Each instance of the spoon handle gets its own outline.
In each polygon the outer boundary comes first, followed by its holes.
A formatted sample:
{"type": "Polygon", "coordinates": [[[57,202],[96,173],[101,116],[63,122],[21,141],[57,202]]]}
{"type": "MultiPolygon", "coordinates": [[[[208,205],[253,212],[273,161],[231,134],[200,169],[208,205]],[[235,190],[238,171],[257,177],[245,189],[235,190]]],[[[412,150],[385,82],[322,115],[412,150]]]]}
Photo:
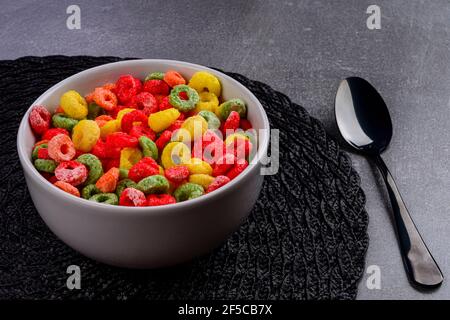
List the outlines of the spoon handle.
{"type": "Polygon", "coordinates": [[[405,268],[409,278],[413,283],[422,287],[435,287],[441,284],[443,280],[443,276],[439,267],[427,247],[419,233],[407,209],[393,178],[381,156],[375,156],[375,161],[382,174],[387,187],[393,210],[393,215],[403,260],[405,268]]]}

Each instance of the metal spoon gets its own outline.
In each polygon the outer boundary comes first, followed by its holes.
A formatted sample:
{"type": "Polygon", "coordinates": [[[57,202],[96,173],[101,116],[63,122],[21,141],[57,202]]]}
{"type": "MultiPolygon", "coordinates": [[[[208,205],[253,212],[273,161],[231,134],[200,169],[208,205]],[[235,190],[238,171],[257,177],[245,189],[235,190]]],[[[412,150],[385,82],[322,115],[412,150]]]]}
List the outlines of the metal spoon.
{"type": "Polygon", "coordinates": [[[375,88],[365,80],[357,77],[350,77],[341,82],[335,98],[335,112],[337,124],[344,139],[355,149],[363,153],[375,162],[381,173],[386,184],[392,205],[394,221],[405,269],[411,282],[416,285],[423,287],[436,287],[442,283],[443,277],[439,267],[425,244],[410,216],[392,176],[380,155],[389,145],[392,135],[392,124],[388,109],[382,98],[375,88]]]}

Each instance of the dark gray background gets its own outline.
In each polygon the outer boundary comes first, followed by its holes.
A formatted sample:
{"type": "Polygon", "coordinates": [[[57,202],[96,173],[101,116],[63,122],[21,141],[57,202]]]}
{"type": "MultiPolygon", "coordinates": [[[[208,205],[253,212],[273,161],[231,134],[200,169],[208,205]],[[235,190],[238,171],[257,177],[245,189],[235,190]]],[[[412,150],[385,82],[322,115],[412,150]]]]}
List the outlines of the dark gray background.
{"type": "MultiPolygon", "coordinates": [[[[450,261],[448,255],[450,240],[450,134],[448,128],[450,124],[450,65],[450,4],[449,0],[415,1],[408,0],[298,1],[135,1],[95,1],[6,1],[2,0],[0,7],[0,59],[11,59],[27,55],[109,55],[125,57],[162,58],[182,60],[241,73],[253,79],[260,80],[285,93],[325,124],[329,132],[336,133],[333,115],[334,94],[341,78],[353,75],[364,76],[378,88],[390,109],[394,125],[394,136],[391,147],[385,154],[385,159],[395,177],[415,221],[446,276],[450,276],[450,261]],[[371,4],[380,5],[382,15],[381,30],[369,30],[366,26],[366,9],[371,4]],[[66,7],[75,3],[81,7],[81,30],[67,30],[66,25],[66,7]]],[[[389,206],[380,177],[363,157],[354,155],[352,159],[361,176],[363,187],[367,196],[367,208],[370,218],[369,231],[370,243],[366,265],[378,265],[381,270],[381,290],[369,290],[366,286],[367,273],[361,281],[358,299],[419,299],[442,298],[450,299],[450,287],[446,281],[440,289],[430,293],[421,293],[411,288],[407,281],[388,214],[389,206]]]]}

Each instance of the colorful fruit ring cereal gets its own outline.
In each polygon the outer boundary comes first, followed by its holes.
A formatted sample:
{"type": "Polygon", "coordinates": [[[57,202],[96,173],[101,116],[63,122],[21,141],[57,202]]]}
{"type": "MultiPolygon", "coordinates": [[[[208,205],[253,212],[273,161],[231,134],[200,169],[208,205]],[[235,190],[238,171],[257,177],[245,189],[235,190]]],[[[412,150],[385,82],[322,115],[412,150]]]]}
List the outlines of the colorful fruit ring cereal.
{"type": "Polygon", "coordinates": [[[145,178],[138,182],[137,187],[137,189],[145,193],[143,194],[163,193],[167,193],[169,189],[170,186],[168,181],[164,176],[160,175],[153,175],[145,178]]]}
{"type": "Polygon", "coordinates": [[[196,105],[199,101],[199,97],[198,92],[186,85],[176,85],[172,90],[170,94],[169,99],[170,104],[182,112],[187,112],[194,109],[196,105]],[[179,94],[184,93],[187,95],[187,100],[181,98],[179,94]]]}
{"type": "Polygon", "coordinates": [[[191,78],[188,84],[191,87],[196,90],[199,94],[204,92],[208,92],[212,93],[216,96],[221,96],[221,86],[220,82],[217,77],[208,72],[204,71],[199,71],[194,74],[191,78]]]}
{"type": "Polygon", "coordinates": [[[179,118],[180,114],[180,113],[177,109],[173,108],[171,108],[151,114],[148,118],[148,124],[149,126],[153,131],[158,133],[163,131],[169,127],[179,118]]]}
{"type": "Polygon", "coordinates": [[[129,133],[133,125],[137,123],[145,124],[149,121],[147,117],[142,111],[138,110],[133,111],[125,114],[122,119],[121,122],[121,128],[123,132],[129,133]]]}
{"type": "Polygon", "coordinates": [[[169,94],[170,90],[169,86],[165,81],[157,79],[152,79],[145,81],[145,82],[143,86],[143,91],[144,91],[153,95],[161,95],[165,96],[169,94]]]}
{"type": "Polygon", "coordinates": [[[59,181],[63,181],[75,186],[79,185],[86,181],[88,175],[88,171],[85,165],[75,160],[70,161],[62,162],[56,167],[55,172],[55,176],[59,181]]]}
{"type": "Polygon", "coordinates": [[[88,112],[88,108],[86,100],[77,92],[74,90],[70,90],[62,95],[60,101],[60,105],[64,111],[64,114],[73,119],[80,120],[86,118],[88,112]]]}
{"type": "Polygon", "coordinates": [[[138,140],[144,156],[153,158],[154,160],[158,160],[158,149],[155,143],[151,139],[146,136],[141,136],[138,140]]]}
{"type": "Polygon", "coordinates": [[[188,182],[182,185],[175,190],[174,195],[175,198],[177,202],[181,202],[199,197],[203,195],[204,191],[202,186],[198,184],[188,182]]]}
{"type": "Polygon", "coordinates": [[[48,159],[37,159],[34,161],[34,165],[38,171],[42,172],[53,173],[55,170],[57,166],[56,162],[52,160],[48,159]]]}
{"type": "Polygon", "coordinates": [[[102,193],[109,193],[113,192],[116,188],[117,183],[119,178],[119,169],[115,167],[114,167],[110,169],[98,179],[95,185],[102,193]]]}
{"type": "Polygon", "coordinates": [[[206,120],[208,129],[213,129],[211,130],[219,129],[221,122],[219,118],[213,112],[205,110],[203,110],[199,112],[198,115],[202,117],[206,120]]]}
{"type": "Polygon", "coordinates": [[[184,85],[186,82],[184,78],[183,78],[181,74],[173,70],[168,70],[164,75],[164,76],[163,80],[172,88],[178,85],[184,85]]]}
{"type": "Polygon", "coordinates": [[[32,129],[34,133],[41,135],[43,134],[49,129],[50,125],[51,116],[50,112],[43,106],[37,105],[32,107],[29,117],[29,122],[32,129]]]}
{"type": "Polygon", "coordinates": [[[168,194],[151,194],[147,196],[147,201],[146,205],[149,206],[158,206],[176,203],[176,199],[172,196],[168,194]]]}
{"type": "Polygon", "coordinates": [[[70,184],[63,181],[56,181],[53,185],[66,192],[77,197],[80,197],[80,193],[78,189],[74,186],[70,184]]]}
{"type": "Polygon", "coordinates": [[[147,202],[147,200],[144,193],[141,191],[133,187],[129,187],[124,189],[120,196],[119,204],[123,206],[130,206],[139,207],[146,206],[147,202]]]}
{"type": "Polygon", "coordinates": [[[98,193],[89,198],[88,200],[91,201],[108,204],[113,205],[118,205],[119,201],[117,195],[114,193],[98,193]]]}
{"type": "Polygon", "coordinates": [[[172,182],[176,183],[180,183],[184,181],[189,177],[190,173],[189,168],[183,165],[177,165],[165,170],[164,175],[172,182]]]}
{"type": "Polygon", "coordinates": [[[144,178],[149,176],[158,174],[159,172],[159,167],[156,161],[153,159],[149,157],[144,157],[131,168],[128,173],[128,177],[132,180],[137,183],[138,182],[144,178]]]}
{"type": "Polygon", "coordinates": [[[190,155],[191,153],[188,147],[184,143],[180,142],[169,142],[165,147],[162,153],[161,158],[161,163],[165,170],[173,166],[186,163],[190,160],[190,155]]]}
{"type": "Polygon", "coordinates": [[[85,182],[85,184],[89,185],[90,184],[95,184],[99,178],[103,175],[103,171],[102,164],[98,157],[92,154],[88,153],[81,155],[76,159],[76,160],[87,167],[89,172],[87,178],[85,182]]]}
{"type": "Polygon", "coordinates": [[[139,148],[123,148],[121,152],[120,157],[119,168],[128,170],[132,168],[132,166],[142,159],[143,155],[139,148]]]}
{"type": "Polygon", "coordinates": [[[242,118],[246,118],[247,110],[246,106],[243,100],[236,98],[237,99],[232,99],[225,102],[220,105],[217,109],[216,115],[218,115],[221,119],[225,121],[228,117],[232,110],[238,112],[240,117],[242,118]]]}
{"type": "Polygon", "coordinates": [[[76,152],[74,145],[70,137],[64,134],[58,134],[51,139],[48,143],[48,152],[50,157],[57,162],[68,161],[72,159],[75,156],[76,152]]]}
{"type": "Polygon", "coordinates": [[[157,79],[158,80],[163,80],[164,78],[164,73],[162,72],[153,72],[149,74],[145,77],[144,82],[148,82],[146,81],[151,80],[157,79]]]}
{"type": "Polygon", "coordinates": [[[76,149],[85,152],[90,152],[100,137],[100,129],[97,123],[93,120],[82,120],[72,129],[72,140],[76,149]]]}
{"type": "Polygon", "coordinates": [[[213,181],[208,187],[206,191],[206,193],[209,193],[215,190],[216,190],[231,181],[230,180],[227,176],[217,176],[213,181]]]}
{"type": "Polygon", "coordinates": [[[57,128],[61,128],[65,129],[70,132],[75,126],[79,121],[75,119],[71,118],[65,114],[57,113],[58,114],[54,114],[52,118],[52,122],[53,126],[57,128]]]}
{"type": "Polygon", "coordinates": [[[81,197],[85,199],[89,199],[90,198],[96,194],[100,193],[100,190],[97,189],[95,185],[96,184],[88,184],[82,189],[81,193],[81,197]]]}
{"type": "Polygon", "coordinates": [[[110,90],[104,89],[106,88],[99,87],[94,90],[93,99],[96,104],[102,108],[108,111],[112,110],[117,106],[118,100],[115,94],[110,90]]]}

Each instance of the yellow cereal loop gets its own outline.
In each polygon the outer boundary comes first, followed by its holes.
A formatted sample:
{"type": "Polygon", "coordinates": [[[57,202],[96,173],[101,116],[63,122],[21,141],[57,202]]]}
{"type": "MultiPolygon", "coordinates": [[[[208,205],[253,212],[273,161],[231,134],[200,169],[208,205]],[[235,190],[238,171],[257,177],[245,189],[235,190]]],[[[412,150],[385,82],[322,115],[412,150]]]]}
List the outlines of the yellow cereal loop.
{"type": "Polygon", "coordinates": [[[214,181],[215,178],[210,175],[204,174],[191,174],[189,177],[189,182],[192,183],[198,184],[200,185],[206,190],[210,184],[214,181]]]}
{"type": "Polygon", "coordinates": [[[197,139],[202,137],[202,135],[206,132],[208,128],[208,124],[207,121],[201,116],[197,115],[188,118],[184,121],[180,129],[184,129],[188,131],[190,135],[192,141],[197,140],[197,139]]]}
{"type": "Polygon", "coordinates": [[[111,120],[107,122],[100,128],[101,133],[101,137],[104,139],[108,135],[112,133],[120,131],[120,122],[117,120],[111,120]]]}
{"type": "Polygon", "coordinates": [[[82,120],[73,128],[72,135],[72,140],[74,145],[76,149],[85,152],[89,152],[93,147],[96,143],[100,136],[100,129],[98,125],[95,121],[91,120],[82,120]]]}
{"type": "Polygon", "coordinates": [[[83,97],[79,93],[74,90],[70,90],[63,94],[60,99],[60,105],[66,115],[71,118],[79,120],[86,118],[88,111],[88,107],[87,103],[83,97]]]}
{"type": "Polygon", "coordinates": [[[199,95],[200,99],[196,106],[193,113],[197,113],[204,110],[208,111],[215,112],[217,108],[219,105],[219,101],[217,97],[214,93],[208,92],[203,92],[199,95]]]}
{"type": "Polygon", "coordinates": [[[185,163],[185,164],[189,171],[191,175],[194,174],[204,174],[211,175],[212,173],[212,167],[206,162],[198,158],[191,158],[189,162],[185,163]]]}
{"type": "Polygon", "coordinates": [[[120,157],[120,169],[124,169],[128,170],[142,158],[142,152],[137,148],[125,148],[121,150],[120,157]]]}
{"type": "Polygon", "coordinates": [[[165,110],[153,113],[149,116],[148,123],[149,127],[154,131],[156,132],[160,132],[166,129],[177,120],[177,118],[180,116],[180,112],[176,109],[174,108],[170,108],[165,110]]]}
{"type": "Polygon", "coordinates": [[[175,165],[183,164],[189,162],[191,155],[189,148],[184,144],[180,142],[170,142],[164,147],[161,157],[161,161],[163,168],[167,169],[175,165]]]}
{"type": "Polygon", "coordinates": [[[216,96],[220,96],[221,92],[221,86],[220,82],[217,77],[208,72],[204,71],[199,71],[194,74],[190,80],[188,84],[191,87],[196,90],[199,94],[205,92],[210,92],[216,95],[216,96]]]}
{"type": "Polygon", "coordinates": [[[249,137],[246,135],[242,133],[234,133],[230,135],[225,139],[225,145],[227,145],[233,142],[237,139],[240,139],[249,140],[249,137]]]}

